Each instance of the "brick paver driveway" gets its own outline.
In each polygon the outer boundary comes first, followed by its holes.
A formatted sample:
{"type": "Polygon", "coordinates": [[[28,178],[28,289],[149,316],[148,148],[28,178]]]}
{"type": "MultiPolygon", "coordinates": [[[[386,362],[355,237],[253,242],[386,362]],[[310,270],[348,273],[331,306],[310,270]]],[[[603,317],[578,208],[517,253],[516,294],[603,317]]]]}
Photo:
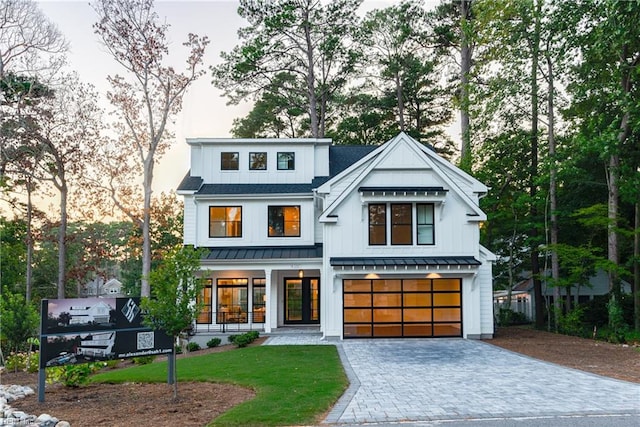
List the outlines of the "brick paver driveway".
{"type": "Polygon", "coordinates": [[[352,384],[324,422],[341,424],[384,423],[502,417],[556,416],[576,414],[629,414],[640,415],[640,385],[607,378],[528,358],[479,341],[456,339],[385,339],[381,340],[346,340],[337,344],[352,384]]]}

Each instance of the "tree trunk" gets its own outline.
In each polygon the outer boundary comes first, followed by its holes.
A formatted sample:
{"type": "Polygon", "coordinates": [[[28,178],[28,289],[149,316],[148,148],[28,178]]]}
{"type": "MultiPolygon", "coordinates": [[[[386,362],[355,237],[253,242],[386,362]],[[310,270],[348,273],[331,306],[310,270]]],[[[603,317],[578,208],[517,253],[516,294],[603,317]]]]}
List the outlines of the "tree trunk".
{"type": "Polygon", "coordinates": [[[549,187],[550,209],[550,243],[552,248],[551,253],[551,276],[555,284],[554,289],[554,310],[555,330],[558,331],[558,324],[561,306],[560,303],[560,289],[558,285],[560,276],[559,269],[559,262],[557,250],[558,240],[557,193],[557,172],[554,106],[554,82],[553,65],[547,48],[546,60],[547,64],[548,84],[548,148],[550,163],[550,180],[549,187]]]}
{"type": "Polygon", "coordinates": [[[63,180],[59,187],[60,193],[60,224],[58,232],[58,280],[57,299],[65,299],[66,265],[66,244],[67,222],[68,217],[67,210],[68,189],[66,184],[63,180]]]}
{"type": "Polygon", "coordinates": [[[151,151],[144,161],[144,181],[143,179],[144,194],[142,228],[143,241],[142,260],[141,297],[150,297],[150,285],[148,280],[151,268],[151,238],[150,233],[151,211],[151,204],[153,173],[154,166],[153,159],[155,154],[151,151]]]}
{"type": "Polygon", "coordinates": [[[405,124],[404,115],[404,111],[403,94],[402,83],[400,77],[400,73],[398,70],[395,74],[396,92],[397,103],[398,111],[398,119],[400,131],[404,132],[406,128],[405,124]]]}
{"type": "Polygon", "coordinates": [[[540,18],[542,1],[538,0],[533,11],[535,23],[532,38],[530,89],[531,100],[530,165],[529,177],[530,213],[531,228],[530,235],[532,249],[531,252],[531,260],[532,278],[534,286],[534,293],[536,312],[536,317],[535,321],[536,327],[541,328],[544,326],[544,318],[542,288],[540,274],[538,240],[539,233],[537,223],[538,213],[536,201],[537,193],[538,160],[538,84],[537,79],[539,56],[540,28],[540,18]]]}
{"type": "Polygon", "coordinates": [[[634,327],[636,331],[640,331],[640,201],[635,203],[635,217],[634,250],[634,284],[633,288],[634,306],[634,327]]]}
{"type": "Polygon", "coordinates": [[[460,96],[461,143],[461,147],[460,168],[470,173],[472,166],[471,139],[470,129],[469,100],[469,76],[471,69],[471,64],[472,50],[467,37],[467,23],[471,16],[471,0],[460,0],[460,9],[461,23],[460,27],[461,35],[460,43],[461,53],[461,63],[460,86],[459,90],[460,96]]]}
{"type": "Polygon", "coordinates": [[[315,83],[313,44],[311,38],[311,24],[309,20],[309,10],[307,6],[303,12],[304,16],[303,22],[305,35],[308,70],[307,77],[307,89],[309,108],[311,133],[313,138],[320,138],[319,125],[317,103],[318,105],[315,83]]]}
{"type": "Polygon", "coordinates": [[[31,177],[27,177],[27,194],[26,231],[26,281],[25,298],[27,303],[31,302],[33,269],[33,233],[32,226],[33,206],[31,197],[33,189],[31,182],[31,177]]]}

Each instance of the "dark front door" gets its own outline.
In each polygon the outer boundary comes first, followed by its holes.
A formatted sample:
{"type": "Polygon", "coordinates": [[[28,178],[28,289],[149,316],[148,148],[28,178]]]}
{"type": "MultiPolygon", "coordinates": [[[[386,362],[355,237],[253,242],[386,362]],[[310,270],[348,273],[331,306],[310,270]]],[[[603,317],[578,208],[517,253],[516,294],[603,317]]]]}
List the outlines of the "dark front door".
{"type": "Polygon", "coordinates": [[[286,324],[315,324],[319,323],[319,278],[308,278],[285,279],[285,315],[284,320],[286,324]]]}

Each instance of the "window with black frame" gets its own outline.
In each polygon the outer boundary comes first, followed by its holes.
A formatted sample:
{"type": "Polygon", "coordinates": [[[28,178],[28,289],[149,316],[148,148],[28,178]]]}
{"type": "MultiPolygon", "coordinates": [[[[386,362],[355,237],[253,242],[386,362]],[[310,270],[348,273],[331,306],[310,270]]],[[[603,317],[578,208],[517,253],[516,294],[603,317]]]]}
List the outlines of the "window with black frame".
{"type": "Polygon", "coordinates": [[[254,278],[253,281],[252,297],[253,311],[253,323],[265,323],[266,303],[266,279],[262,278],[254,278]]]}
{"type": "Polygon", "coordinates": [[[239,152],[221,152],[221,170],[239,170],[239,152]]]}
{"type": "Polygon", "coordinates": [[[201,308],[196,320],[196,323],[201,324],[212,324],[212,289],[213,279],[205,279],[203,287],[197,297],[196,303],[201,308]]]}
{"type": "Polygon", "coordinates": [[[268,237],[300,237],[300,206],[268,206],[268,237]]]}
{"type": "Polygon", "coordinates": [[[247,323],[248,319],[248,279],[244,278],[234,278],[230,279],[217,279],[217,323],[247,323]]]}
{"type": "Polygon", "coordinates": [[[295,152],[277,152],[277,170],[295,170],[295,152]]]}

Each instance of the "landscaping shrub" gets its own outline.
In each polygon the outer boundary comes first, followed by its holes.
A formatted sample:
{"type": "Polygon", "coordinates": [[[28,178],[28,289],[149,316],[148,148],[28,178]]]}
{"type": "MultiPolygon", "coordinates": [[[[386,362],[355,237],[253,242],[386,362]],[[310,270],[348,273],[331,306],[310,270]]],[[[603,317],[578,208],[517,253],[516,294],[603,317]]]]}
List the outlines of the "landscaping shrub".
{"type": "Polygon", "coordinates": [[[558,317],[558,332],[568,335],[584,337],[588,337],[590,333],[589,328],[585,326],[583,319],[585,308],[579,306],[564,314],[560,314],[558,317]]]}
{"type": "Polygon", "coordinates": [[[182,354],[183,350],[181,346],[176,345],[175,348],[175,353],[178,354],[182,354]]]}
{"type": "Polygon", "coordinates": [[[15,353],[13,352],[9,354],[5,361],[5,367],[7,371],[20,372],[18,371],[33,373],[38,371],[39,367],[39,363],[38,352],[21,352],[15,353]]]}
{"type": "Polygon", "coordinates": [[[250,331],[240,335],[235,335],[229,336],[229,341],[233,343],[239,347],[245,347],[252,342],[256,340],[259,336],[259,331],[250,331]],[[233,340],[231,339],[233,336],[233,340]]]}
{"type": "Polygon", "coordinates": [[[81,364],[69,365],[47,368],[46,373],[46,381],[49,383],[61,383],[67,387],[78,387],[87,384],[90,376],[101,368],[101,364],[97,363],[83,363],[81,364]]]}
{"type": "Polygon", "coordinates": [[[523,313],[513,311],[509,308],[500,308],[498,314],[498,326],[508,326],[513,325],[526,324],[530,322],[523,313]]]}
{"type": "Polygon", "coordinates": [[[143,356],[135,357],[133,358],[133,362],[134,364],[143,365],[149,364],[153,362],[156,356],[152,355],[147,355],[149,356],[143,356]]]}
{"type": "Polygon", "coordinates": [[[235,345],[238,347],[246,347],[251,341],[250,337],[246,334],[242,334],[242,335],[237,336],[234,341],[235,345]]]}
{"type": "Polygon", "coordinates": [[[228,338],[229,343],[235,343],[235,339],[239,336],[237,335],[229,335],[228,338]]]}
{"type": "Polygon", "coordinates": [[[215,337],[209,340],[208,340],[206,344],[208,348],[213,348],[219,346],[221,343],[221,339],[217,337],[215,337]]]}
{"type": "Polygon", "coordinates": [[[187,351],[190,352],[197,351],[201,349],[201,346],[196,342],[189,342],[187,346],[187,351]]]}

